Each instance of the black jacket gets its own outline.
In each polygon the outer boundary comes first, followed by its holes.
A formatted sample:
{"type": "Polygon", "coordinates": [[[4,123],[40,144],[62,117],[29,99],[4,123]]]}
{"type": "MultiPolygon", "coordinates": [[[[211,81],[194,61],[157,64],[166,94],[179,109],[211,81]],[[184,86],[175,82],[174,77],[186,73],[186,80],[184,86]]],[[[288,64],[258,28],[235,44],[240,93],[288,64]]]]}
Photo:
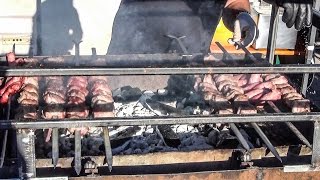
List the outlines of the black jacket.
{"type": "Polygon", "coordinates": [[[187,0],[123,0],[117,13],[114,21],[111,41],[108,50],[108,54],[126,54],[149,53],[155,53],[182,52],[180,47],[176,41],[165,36],[167,35],[173,35],[177,37],[186,36],[182,41],[189,53],[204,53],[208,52],[212,37],[221,15],[222,10],[224,5],[224,1],[187,0]]]}

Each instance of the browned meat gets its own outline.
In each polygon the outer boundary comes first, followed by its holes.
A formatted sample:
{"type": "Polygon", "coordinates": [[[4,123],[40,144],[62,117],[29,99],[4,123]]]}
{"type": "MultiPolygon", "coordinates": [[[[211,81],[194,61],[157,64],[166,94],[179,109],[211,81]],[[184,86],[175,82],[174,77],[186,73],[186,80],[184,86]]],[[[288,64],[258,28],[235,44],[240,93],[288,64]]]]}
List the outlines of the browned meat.
{"type": "Polygon", "coordinates": [[[271,82],[264,82],[262,83],[261,83],[255,86],[253,89],[276,89],[276,86],[271,82]]]}
{"type": "Polygon", "coordinates": [[[285,84],[288,83],[288,79],[285,77],[281,75],[281,76],[274,78],[270,80],[269,81],[273,83],[275,85],[281,84],[285,84]]]}
{"type": "Polygon", "coordinates": [[[291,93],[283,95],[283,99],[290,99],[292,97],[298,97],[302,99],[303,99],[302,95],[296,92],[292,92],[294,93],[291,93]]]}
{"type": "Polygon", "coordinates": [[[249,80],[248,79],[248,84],[259,83],[261,83],[263,81],[261,75],[262,74],[251,74],[249,80]]]}
{"type": "Polygon", "coordinates": [[[89,92],[86,87],[76,86],[71,86],[68,88],[68,92],[74,91],[78,91],[85,95],[86,96],[87,96],[89,92]]]}
{"type": "Polygon", "coordinates": [[[253,88],[259,84],[261,83],[258,82],[256,83],[248,84],[243,87],[244,92],[246,93],[252,90],[253,90],[253,88]]]}
{"type": "Polygon", "coordinates": [[[30,84],[36,86],[34,87],[39,87],[38,83],[39,79],[38,77],[25,77],[24,81],[24,85],[30,84]]]}
{"type": "Polygon", "coordinates": [[[68,94],[69,97],[77,97],[83,100],[84,101],[85,101],[87,94],[86,92],[80,91],[75,89],[71,90],[69,89],[67,94],[68,94]]]}
{"type": "Polygon", "coordinates": [[[38,100],[38,94],[33,92],[29,92],[24,90],[24,92],[23,90],[20,94],[20,97],[17,99],[18,103],[22,103],[20,102],[26,99],[33,100],[38,100]]]}
{"type": "Polygon", "coordinates": [[[281,92],[278,90],[275,89],[271,91],[272,92],[267,93],[260,98],[261,101],[276,101],[281,99],[281,92]]]}
{"type": "Polygon", "coordinates": [[[237,114],[256,114],[258,113],[256,108],[252,105],[248,103],[247,104],[243,104],[239,106],[237,107],[239,107],[237,111],[237,114]]]}
{"type": "Polygon", "coordinates": [[[47,105],[44,109],[42,113],[43,114],[43,118],[48,119],[62,119],[66,117],[66,114],[65,109],[63,105],[57,104],[59,105],[47,105]]]}
{"type": "Polygon", "coordinates": [[[75,96],[72,96],[68,97],[68,104],[79,105],[84,104],[85,103],[85,99],[80,98],[80,97],[75,96]]]}
{"type": "Polygon", "coordinates": [[[223,89],[227,86],[231,86],[230,85],[235,87],[235,86],[239,85],[236,83],[231,81],[225,80],[223,81],[218,82],[217,81],[216,86],[219,91],[223,91],[221,90],[223,89]]]}
{"type": "Polygon", "coordinates": [[[96,100],[97,102],[98,100],[107,102],[112,103],[114,102],[112,96],[107,96],[109,95],[105,96],[107,95],[97,95],[92,97],[92,102],[91,100],[92,104],[95,104],[96,100]]]}
{"type": "Polygon", "coordinates": [[[68,107],[66,115],[67,118],[86,118],[89,114],[89,110],[87,106],[85,105],[75,105],[73,104],[69,106],[68,107]]]}
{"type": "Polygon", "coordinates": [[[256,89],[252,90],[246,93],[245,95],[250,99],[255,96],[264,92],[264,89],[256,89]]]}
{"type": "Polygon", "coordinates": [[[285,95],[291,93],[296,93],[297,92],[296,89],[291,86],[286,86],[288,87],[285,87],[281,89],[280,90],[282,95],[285,95]]]}
{"type": "Polygon", "coordinates": [[[38,96],[38,87],[35,86],[31,84],[26,84],[25,86],[24,84],[23,90],[29,92],[36,93],[38,96]]]}
{"type": "Polygon", "coordinates": [[[304,100],[294,100],[292,103],[292,112],[295,113],[302,113],[311,112],[310,105],[310,101],[306,99],[302,99],[304,100]]]}
{"type": "Polygon", "coordinates": [[[58,104],[62,105],[65,104],[65,97],[63,96],[61,96],[57,94],[55,94],[51,92],[46,92],[43,97],[43,98],[47,105],[48,104],[58,104]]]}

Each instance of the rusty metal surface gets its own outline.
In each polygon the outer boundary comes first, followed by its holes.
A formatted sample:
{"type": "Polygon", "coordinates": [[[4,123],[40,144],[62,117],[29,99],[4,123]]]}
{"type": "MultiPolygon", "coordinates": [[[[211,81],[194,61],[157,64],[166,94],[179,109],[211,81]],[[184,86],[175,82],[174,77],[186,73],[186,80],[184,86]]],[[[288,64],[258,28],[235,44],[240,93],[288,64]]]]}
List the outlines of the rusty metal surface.
{"type": "MultiPolygon", "coordinates": [[[[230,149],[219,149],[217,150],[191,151],[189,152],[169,152],[153,153],[138,155],[130,155],[114,156],[113,166],[133,166],[156,165],[172,164],[195,163],[205,162],[222,161],[226,161],[230,159],[234,150],[230,149]]],[[[300,147],[296,146],[299,150],[297,151],[293,151],[294,147],[282,146],[284,147],[276,147],[276,148],[282,158],[291,153],[298,156],[306,156],[311,155],[311,149],[305,146],[300,147]]],[[[264,158],[271,157],[275,157],[265,148],[256,148],[252,150],[251,155],[253,160],[258,160],[264,158]]],[[[64,168],[69,168],[74,158],[70,157],[71,158],[59,158],[58,162],[57,167],[64,168]]],[[[39,168],[53,167],[51,159],[37,159],[36,163],[36,167],[39,168]]],[[[104,166],[104,160],[105,156],[91,156],[91,159],[99,166],[104,166]]]]}
{"type": "Polygon", "coordinates": [[[137,179],[143,179],[150,180],[148,179],[164,180],[168,179],[175,180],[187,180],[185,179],[192,180],[194,179],[209,180],[213,179],[218,180],[236,180],[234,179],[243,180],[274,180],[283,179],[298,180],[302,180],[319,179],[320,175],[320,172],[292,172],[288,173],[284,172],[282,168],[254,168],[250,169],[242,170],[220,171],[212,172],[213,171],[205,172],[190,173],[172,174],[161,174],[139,175],[118,175],[95,177],[80,177],[68,178],[72,180],[91,179],[102,180],[106,180],[113,179],[111,180],[126,179],[134,180],[137,179]]]}

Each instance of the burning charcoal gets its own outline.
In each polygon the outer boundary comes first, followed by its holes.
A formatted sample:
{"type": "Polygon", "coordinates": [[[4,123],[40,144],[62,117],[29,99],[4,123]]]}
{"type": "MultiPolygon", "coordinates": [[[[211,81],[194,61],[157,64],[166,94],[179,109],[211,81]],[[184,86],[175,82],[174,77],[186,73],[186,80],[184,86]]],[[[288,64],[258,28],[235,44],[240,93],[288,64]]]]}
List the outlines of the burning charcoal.
{"type": "Polygon", "coordinates": [[[219,138],[219,135],[220,133],[218,129],[212,129],[208,135],[208,143],[214,146],[216,146],[218,142],[219,138]]]}
{"type": "Polygon", "coordinates": [[[126,87],[122,87],[121,90],[121,98],[124,98],[122,99],[127,101],[131,100],[135,100],[139,98],[142,94],[142,91],[138,88],[133,88],[130,86],[124,86],[126,87]]]}
{"type": "Polygon", "coordinates": [[[134,150],[133,153],[136,154],[142,154],[142,150],[138,148],[134,150]]]}
{"type": "Polygon", "coordinates": [[[157,92],[157,94],[161,96],[165,96],[168,95],[168,90],[164,89],[158,89],[157,92]]]}

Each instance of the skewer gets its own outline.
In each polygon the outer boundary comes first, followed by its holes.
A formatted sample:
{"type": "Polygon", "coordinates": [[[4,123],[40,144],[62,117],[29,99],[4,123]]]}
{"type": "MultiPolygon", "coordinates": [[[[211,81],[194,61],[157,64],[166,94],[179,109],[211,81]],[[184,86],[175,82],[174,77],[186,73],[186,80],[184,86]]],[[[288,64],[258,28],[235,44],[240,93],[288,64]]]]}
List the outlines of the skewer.
{"type": "MultiPolygon", "coordinates": [[[[2,146],[0,161],[0,168],[4,167],[3,166],[3,165],[5,158],[6,151],[7,141],[8,136],[8,132],[7,128],[4,132],[4,136],[2,146]]],[[[11,103],[11,97],[9,97],[9,102],[8,100],[7,108],[6,119],[8,120],[10,119],[11,103]]]]}
{"type": "Polygon", "coordinates": [[[74,168],[78,176],[80,173],[82,168],[81,165],[81,135],[80,130],[75,130],[75,151],[74,168]]]}
{"type": "Polygon", "coordinates": [[[56,167],[58,162],[59,156],[59,152],[58,137],[59,136],[58,133],[58,128],[53,128],[52,131],[52,162],[55,169],[56,167]]]}
{"type": "MultiPolygon", "coordinates": [[[[300,131],[290,122],[284,122],[295,135],[307,146],[312,149],[312,145],[310,143],[300,131]]],[[[281,113],[280,109],[272,102],[268,101],[268,104],[275,112],[280,113],[281,113]]]]}
{"type": "Polygon", "coordinates": [[[104,141],[105,151],[106,157],[106,161],[108,165],[108,168],[111,173],[112,169],[113,159],[112,153],[112,150],[110,140],[108,127],[103,127],[103,131],[104,137],[103,135],[104,141]]]}
{"type": "Polygon", "coordinates": [[[230,123],[230,125],[229,123],[230,127],[235,134],[237,138],[243,147],[248,151],[250,150],[250,148],[247,142],[244,138],[243,136],[237,127],[234,123],[230,123]]]}
{"type": "Polygon", "coordinates": [[[251,123],[252,126],[264,142],[275,157],[282,163],[282,160],[279,154],[275,148],[267,137],[261,129],[257,124],[258,123],[251,123]]]}

